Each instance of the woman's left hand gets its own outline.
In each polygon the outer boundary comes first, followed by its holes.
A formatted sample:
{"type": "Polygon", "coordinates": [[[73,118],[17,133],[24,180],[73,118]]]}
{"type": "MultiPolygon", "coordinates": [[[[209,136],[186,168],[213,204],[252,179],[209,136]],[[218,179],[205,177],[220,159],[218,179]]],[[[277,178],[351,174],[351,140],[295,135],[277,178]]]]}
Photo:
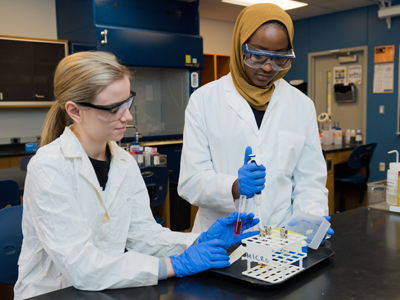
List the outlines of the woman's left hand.
{"type": "MultiPolygon", "coordinates": [[[[324,245],[323,244],[325,241],[327,237],[328,234],[330,236],[334,234],[334,230],[330,227],[329,228],[326,235],[324,237],[320,244],[320,245],[324,245]]],[[[331,217],[329,216],[322,216],[329,222],[331,219],[331,217]]]]}

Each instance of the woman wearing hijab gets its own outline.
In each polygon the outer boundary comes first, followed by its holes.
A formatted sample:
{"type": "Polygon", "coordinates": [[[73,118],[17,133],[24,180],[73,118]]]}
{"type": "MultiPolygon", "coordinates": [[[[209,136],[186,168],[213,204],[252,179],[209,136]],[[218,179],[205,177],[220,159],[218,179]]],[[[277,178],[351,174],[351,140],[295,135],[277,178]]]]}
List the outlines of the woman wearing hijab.
{"type": "MultiPolygon", "coordinates": [[[[288,71],[295,56],[292,42],[294,33],[292,20],[287,13],[278,6],[267,3],[248,6],[240,14],[236,22],[232,39],[230,73],[218,80],[205,85],[192,94],[186,111],[182,157],[178,191],[180,195],[192,204],[199,207],[193,230],[195,232],[201,232],[209,228],[217,218],[225,217],[237,209],[236,201],[242,194],[250,198],[261,191],[261,220],[263,226],[285,226],[295,209],[315,215],[324,216],[328,213],[326,181],[327,171],[320,144],[317,125],[315,108],[312,100],[282,79],[288,71]],[[251,152],[256,155],[257,163],[248,163],[251,152]]],[[[249,201],[247,211],[258,212],[253,201],[249,201]]]]}

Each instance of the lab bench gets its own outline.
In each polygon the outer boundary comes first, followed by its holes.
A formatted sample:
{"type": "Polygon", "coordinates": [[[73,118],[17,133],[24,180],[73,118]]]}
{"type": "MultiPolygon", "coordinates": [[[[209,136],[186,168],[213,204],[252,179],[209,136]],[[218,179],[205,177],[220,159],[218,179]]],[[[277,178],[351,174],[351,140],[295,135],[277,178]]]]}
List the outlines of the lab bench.
{"type": "MultiPolygon", "coordinates": [[[[347,144],[337,145],[331,144],[333,145],[322,145],[322,148],[325,152],[325,158],[327,165],[327,178],[326,187],[329,192],[328,197],[329,215],[333,215],[337,211],[339,210],[340,198],[340,192],[338,188],[335,189],[334,179],[334,175],[335,171],[342,170],[343,168],[347,168],[347,161],[353,149],[359,145],[357,144],[347,144]]],[[[367,205],[367,198],[365,195],[363,203],[358,203],[359,195],[359,191],[354,191],[350,190],[346,190],[346,209],[350,209],[359,207],[367,205]]]]}
{"type": "MultiPolygon", "coordinates": [[[[167,155],[167,166],[170,171],[169,180],[169,188],[165,202],[160,206],[155,208],[156,214],[165,220],[165,226],[177,231],[189,230],[191,227],[191,205],[187,202],[179,197],[177,193],[177,188],[180,166],[180,162],[182,147],[182,137],[177,139],[144,141],[140,142],[140,146],[149,147],[157,147],[159,153],[167,155]]],[[[19,162],[22,157],[34,155],[34,152],[25,152],[25,144],[0,145],[0,179],[14,179],[18,184],[22,195],[25,181],[26,171],[20,171],[19,162]]]]}
{"type": "Polygon", "coordinates": [[[0,145],[0,169],[15,168],[19,167],[19,162],[22,157],[26,156],[30,156],[34,154],[33,152],[26,152],[25,149],[25,144],[8,144],[4,145],[0,145]]]}
{"type": "Polygon", "coordinates": [[[256,288],[249,284],[235,282],[226,277],[217,276],[214,272],[207,271],[200,274],[179,279],[175,278],[159,281],[157,286],[109,290],[97,292],[81,291],[71,287],[32,298],[37,300],[60,299],[146,299],[150,300],[167,299],[294,299],[397,299],[400,294],[400,288],[398,275],[400,268],[400,214],[367,209],[367,207],[362,207],[331,216],[331,224],[336,233],[325,243],[325,247],[329,248],[335,252],[334,256],[302,273],[289,279],[285,282],[269,288],[256,288]]]}

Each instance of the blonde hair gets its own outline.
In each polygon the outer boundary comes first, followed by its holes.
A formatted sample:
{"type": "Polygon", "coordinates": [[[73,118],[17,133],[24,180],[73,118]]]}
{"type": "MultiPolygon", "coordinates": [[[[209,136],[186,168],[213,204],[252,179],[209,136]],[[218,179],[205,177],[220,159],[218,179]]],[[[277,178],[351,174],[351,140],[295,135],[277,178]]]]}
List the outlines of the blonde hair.
{"type": "Polygon", "coordinates": [[[131,79],[131,74],[128,68],[119,64],[114,55],[106,52],[91,52],[79,52],[66,57],[60,62],[56,69],[54,80],[54,90],[55,102],[52,106],[47,114],[44,124],[39,147],[49,144],[60,136],[68,124],[68,115],[65,109],[65,105],[68,101],[77,102],[93,102],[97,94],[101,92],[104,88],[116,80],[122,79],[126,76],[131,79]]]}

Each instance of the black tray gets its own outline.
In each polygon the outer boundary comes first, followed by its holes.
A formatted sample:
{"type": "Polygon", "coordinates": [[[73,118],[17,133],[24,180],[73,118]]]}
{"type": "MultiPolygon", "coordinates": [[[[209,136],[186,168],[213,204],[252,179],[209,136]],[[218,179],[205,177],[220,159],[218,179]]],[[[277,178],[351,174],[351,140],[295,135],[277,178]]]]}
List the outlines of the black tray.
{"type": "Polygon", "coordinates": [[[243,260],[240,258],[234,263],[230,266],[226,268],[220,269],[212,269],[208,271],[217,276],[220,277],[242,283],[263,288],[275,287],[284,283],[288,280],[295,278],[299,274],[326,260],[327,260],[336,253],[330,249],[324,247],[320,247],[316,250],[308,248],[308,254],[307,258],[303,259],[303,269],[296,274],[284,280],[277,283],[270,283],[247,276],[241,274],[247,269],[247,260],[243,260]]]}

